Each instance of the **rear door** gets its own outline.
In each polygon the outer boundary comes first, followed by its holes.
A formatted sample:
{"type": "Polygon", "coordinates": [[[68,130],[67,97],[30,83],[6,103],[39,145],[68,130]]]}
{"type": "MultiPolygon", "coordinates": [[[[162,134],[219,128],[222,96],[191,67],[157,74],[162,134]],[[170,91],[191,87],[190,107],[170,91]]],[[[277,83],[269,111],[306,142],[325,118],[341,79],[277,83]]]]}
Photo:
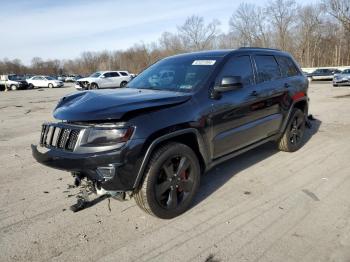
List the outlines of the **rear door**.
{"type": "Polygon", "coordinates": [[[228,61],[219,75],[216,84],[218,84],[222,76],[242,76],[243,87],[235,90],[223,93],[221,98],[217,100],[213,103],[213,112],[212,116],[213,134],[213,157],[214,159],[245,147],[271,136],[279,132],[283,117],[280,108],[281,102],[287,93],[287,87],[283,86],[284,82],[282,78],[280,69],[274,56],[261,54],[256,54],[251,57],[246,55],[233,57],[228,61]],[[253,73],[255,70],[255,78],[253,73]],[[250,62],[252,61],[254,66],[250,62]]]}

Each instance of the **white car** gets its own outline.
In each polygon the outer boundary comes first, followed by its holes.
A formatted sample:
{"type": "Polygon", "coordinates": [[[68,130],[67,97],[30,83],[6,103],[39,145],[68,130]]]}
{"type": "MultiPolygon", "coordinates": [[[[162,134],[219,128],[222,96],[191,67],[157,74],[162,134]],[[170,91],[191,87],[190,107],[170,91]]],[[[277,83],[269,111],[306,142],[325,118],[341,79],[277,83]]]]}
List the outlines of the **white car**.
{"type": "Polygon", "coordinates": [[[52,77],[48,76],[34,76],[26,80],[28,83],[30,87],[46,87],[51,88],[56,87],[60,87],[64,86],[63,82],[56,79],[52,77]]]}
{"type": "Polygon", "coordinates": [[[88,77],[79,79],[76,82],[76,89],[80,89],[78,90],[84,89],[84,90],[88,89],[111,88],[125,87],[127,83],[131,80],[131,75],[126,71],[101,71],[93,74],[88,77]]]}

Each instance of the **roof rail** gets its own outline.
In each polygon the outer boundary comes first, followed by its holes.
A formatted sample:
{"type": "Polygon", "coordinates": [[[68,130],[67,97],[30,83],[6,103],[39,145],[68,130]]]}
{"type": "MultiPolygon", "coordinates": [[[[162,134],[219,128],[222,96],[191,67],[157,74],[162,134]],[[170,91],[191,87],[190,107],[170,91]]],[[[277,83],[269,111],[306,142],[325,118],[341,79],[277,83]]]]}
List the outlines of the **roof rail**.
{"type": "Polygon", "coordinates": [[[266,50],[281,51],[280,49],[270,48],[256,47],[241,47],[237,49],[257,49],[266,50]]]}

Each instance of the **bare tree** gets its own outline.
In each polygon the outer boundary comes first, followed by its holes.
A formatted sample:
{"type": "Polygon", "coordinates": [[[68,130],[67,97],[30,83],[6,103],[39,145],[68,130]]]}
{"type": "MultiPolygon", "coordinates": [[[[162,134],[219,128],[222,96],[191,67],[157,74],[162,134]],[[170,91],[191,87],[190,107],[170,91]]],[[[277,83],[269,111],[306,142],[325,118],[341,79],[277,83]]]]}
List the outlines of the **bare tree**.
{"type": "Polygon", "coordinates": [[[213,20],[210,24],[205,25],[203,17],[196,16],[192,16],[187,18],[185,22],[182,26],[178,27],[179,35],[186,49],[191,50],[200,50],[212,48],[212,44],[219,33],[219,28],[220,22],[217,20],[213,20]]]}
{"type": "Polygon", "coordinates": [[[266,17],[262,8],[255,5],[246,3],[242,3],[232,15],[229,22],[230,30],[233,34],[237,35],[240,40],[240,46],[251,46],[268,47],[269,45],[268,29],[267,24],[266,17]]]}
{"type": "Polygon", "coordinates": [[[348,0],[323,0],[323,2],[327,9],[330,14],[334,17],[340,21],[346,30],[346,31],[350,32],[350,1],[348,0]]]}
{"type": "Polygon", "coordinates": [[[274,28],[276,36],[277,47],[283,50],[288,50],[289,45],[287,44],[290,40],[290,35],[291,28],[295,22],[295,19],[297,11],[297,6],[295,0],[273,0],[267,5],[266,10],[266,14],[271,18],[271,23],[274,28]]]}

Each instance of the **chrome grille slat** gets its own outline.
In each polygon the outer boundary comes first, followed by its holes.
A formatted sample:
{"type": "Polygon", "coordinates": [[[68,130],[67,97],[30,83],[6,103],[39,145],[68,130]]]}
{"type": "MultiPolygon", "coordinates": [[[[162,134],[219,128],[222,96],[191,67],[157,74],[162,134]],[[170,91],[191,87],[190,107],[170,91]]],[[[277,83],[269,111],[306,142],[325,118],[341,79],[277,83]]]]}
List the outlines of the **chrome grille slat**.
{"type": "Polygon", "coordinates": [[[64,129],[61,136],[58,144],[58,148],[60,148],[64,149],[65,144],[68,139],[69,133],[69,129],[65,128],[64,129]]]}
{"type": "Polygon", "coordinates": [[[49,145],[52,146],[53,139],[56,131],[56,127],[53,127],[52,131],[50,135],[49,145]]]}
{"type": "Polygon", "coordinates": [[[69,151],[73,151],[76,145],[81,129],[75,126],[71,127],[66,125],[54,124],[43,124],[41,132],[40,145],[49,148],[55,148],[69,151]]]}

